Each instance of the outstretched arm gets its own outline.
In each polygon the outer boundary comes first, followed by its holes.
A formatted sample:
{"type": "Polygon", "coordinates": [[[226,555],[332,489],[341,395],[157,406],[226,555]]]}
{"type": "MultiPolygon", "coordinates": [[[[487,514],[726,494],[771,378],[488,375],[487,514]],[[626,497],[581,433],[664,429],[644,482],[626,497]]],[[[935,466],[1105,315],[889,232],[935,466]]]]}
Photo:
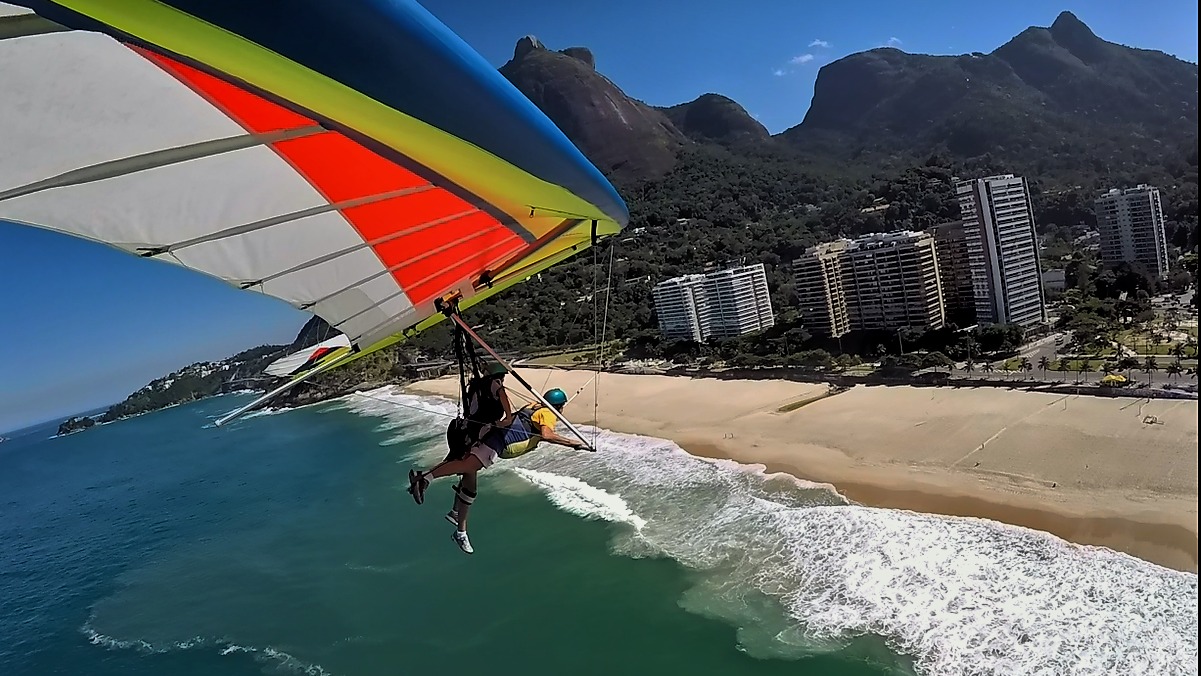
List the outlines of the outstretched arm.
{"type": "Polygon", "coordinates": [[[581,441],[566,438],[557,434],[551,426],[542,424],[540,427],[540,435],[544,441],[559,444],[578,450],[587,448],[581,441]]]}

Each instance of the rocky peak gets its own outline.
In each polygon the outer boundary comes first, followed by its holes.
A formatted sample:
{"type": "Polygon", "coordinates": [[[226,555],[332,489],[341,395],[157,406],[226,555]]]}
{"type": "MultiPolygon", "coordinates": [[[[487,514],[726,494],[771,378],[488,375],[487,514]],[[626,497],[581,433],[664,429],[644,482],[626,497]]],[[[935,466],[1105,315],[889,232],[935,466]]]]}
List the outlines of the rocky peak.
{"type": "Polygon", "coordinates": [[[690,102],[665,109],[667,115],[674,125],[693,140],[702,141],[713,141],[725,144],[764,141],[770,136],[767,130],[738,103],[722,95],[711,93],[707,93],[690,102]]]}
{"type": "Polygon", "coordinates": [[[662,111],[633,99],[595,69],[595,60],[590,50],[582,47],[573,47],[558,51],[547,50],[535,37],[527,36],[517,42],[513,59],[500,68],[500,72],[533,103],[603,172],[614,178],[639,178],[662,175],[674,165],[676,150],[688,141],[662,111]]]}
{"type": "Polygon", "coordinates": [[[531,52],[540,51],[546,51],[545,47],[534,35],[526,35],[518,40],[515,47],[513,60],[518,61],[522,59],[531,52]]]}
{"type": "Polygon", "coordinates": [[[1053,40],[1078,58],[1087,63],[1093,63],[1104,58],[1105,50],[1105,42],[1101,39],[1085,24],[1070,12],[1065,11],[1058,16],[1049,29],[1050,34],[1053,40]]]}
{"type": "Polygon", "coordinates": [[[581,61],[589,67],[595,69],[595,58],[592,52],[587,47],[570,47],[561,51],[561,53],[581,61]]]}
{"type": "Polygon", "coordinates": [[[1085,23],[1084,23],[1070,11],[1063,11],[1057,17],[1050,27],[1052,34],[1058,38],[1068,38],[1073,37],[1077,38],[1084,37],[1092,39],[1098,38],[1085,23]]]}

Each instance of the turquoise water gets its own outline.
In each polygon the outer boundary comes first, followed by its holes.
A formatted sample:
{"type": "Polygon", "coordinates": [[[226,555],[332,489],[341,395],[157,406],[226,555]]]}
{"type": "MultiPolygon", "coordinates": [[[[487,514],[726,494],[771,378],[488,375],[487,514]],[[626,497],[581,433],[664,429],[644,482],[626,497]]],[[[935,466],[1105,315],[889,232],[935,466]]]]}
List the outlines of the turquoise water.
{"type": "Polygon", "coordinates": [[[1072,546],[1050,536],[980,520],[943,518],[850,505],[829,489],[731,463],[697,460],[665,441],[600,432],[598,454],[548,449],[487,471],[472,519],[473,557],[457,551],[442,515],[450,501],[449,482],[434,483],[425,505],[416,506],[404,490],[407,467],[439,459],[448,403],[378,392],[293,411],[256,415],[218,430],[206,425],[247,398],[221,397],[49,440],[54,428],[35,429],[0,447],[0,674],[291,674],[374,675],[453,669],[501,674],[646,673],[872,676],[887,674],[1197,674],[1197,578],[1102,549],[1072,546]]]}

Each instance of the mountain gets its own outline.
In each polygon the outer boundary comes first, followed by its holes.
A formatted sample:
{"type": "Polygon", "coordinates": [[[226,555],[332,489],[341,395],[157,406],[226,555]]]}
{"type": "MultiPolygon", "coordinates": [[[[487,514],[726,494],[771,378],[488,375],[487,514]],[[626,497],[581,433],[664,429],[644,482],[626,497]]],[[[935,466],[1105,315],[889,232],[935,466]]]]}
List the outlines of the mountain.
{"type": "Polygon", "coordinates": [[[962,158],[987,154],[1044,171],[1070,167],[1083,161],[1095,165],[1088,168],[1107,172],[1153,162],[1164,153],[1194,142],[1197,126],[1198,66],[1160,52],[1123,46],[1102,40],[1070,12],[1063,12],[1049,28],[1031,27],[991,53],[942,56],[908,54],[890,47],[852,54],[820,69],[811,106],[802,123],[780,135],[795,148],[850,159],[893,153],[922,154],[940,150],[962,158]]]}
{"type": "Polygon", "coordinates": [[[735,145],[761,143],[770,139],[770,135],[766,128],[756,120],[739,104],[727,97],[717,94],[707,93],[690,102],[662,109],[677,129],[693,140],[703,142],[715,142],[725,145],[735,145]]]}
{"type": "Polygon", "coordinates": [[[1198,66],[1160,52],[1119,45],[1100,38],[1071,12],[1062,12],[1049,27],[1030,27],[993,52],[946,56],[909,54],[894,48],[879,48],[850,55],[822,67],[816,82],[812,104],[801,123],[773,137],[736,102],[720,94],[707,93],[690,102],[660,109],[635,100],[596,70],[594,54],[582,46],[552,52],[531,36],[523,37],[500,72],[556,123],[587,157],[620,186],[642,179],[659,179],[674,167],[681,151],[697,145],[723,145],[734,150],[787,148],[799,152],[800,159],[825,166],[877,168],[888,164],[902,168],[937,154],[961,159],[976,158],[1071,183],[1084,183],[1080,175],[1131,175],[1195,145],[1198,120],[1198,66]]]}
{"type": "Polygon", "coordinates": [[[500,72],[554,122],[600,170],[615,178],[636,178],[660,176],[674,165],[676,151],[689,140],[671,121],[664,112],[629,97],[596,70],[594,57],[588,49],[579,46],[553,52],[532,36],[526,36],[517,42],[513,58],[500,68],[500,72]]]}

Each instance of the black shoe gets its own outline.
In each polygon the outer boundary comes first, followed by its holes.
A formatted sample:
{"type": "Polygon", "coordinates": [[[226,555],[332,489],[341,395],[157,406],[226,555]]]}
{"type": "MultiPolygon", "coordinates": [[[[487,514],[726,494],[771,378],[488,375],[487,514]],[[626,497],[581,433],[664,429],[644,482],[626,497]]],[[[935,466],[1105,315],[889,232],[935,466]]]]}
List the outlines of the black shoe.
{"type": "Polygon", "coordinates": [[[408,491],[413,497],[417,504],[422,504],[424,499],[424,493],[430,482],[423,473],[410,469],[409,476],[410,485],[408,491]]]}

